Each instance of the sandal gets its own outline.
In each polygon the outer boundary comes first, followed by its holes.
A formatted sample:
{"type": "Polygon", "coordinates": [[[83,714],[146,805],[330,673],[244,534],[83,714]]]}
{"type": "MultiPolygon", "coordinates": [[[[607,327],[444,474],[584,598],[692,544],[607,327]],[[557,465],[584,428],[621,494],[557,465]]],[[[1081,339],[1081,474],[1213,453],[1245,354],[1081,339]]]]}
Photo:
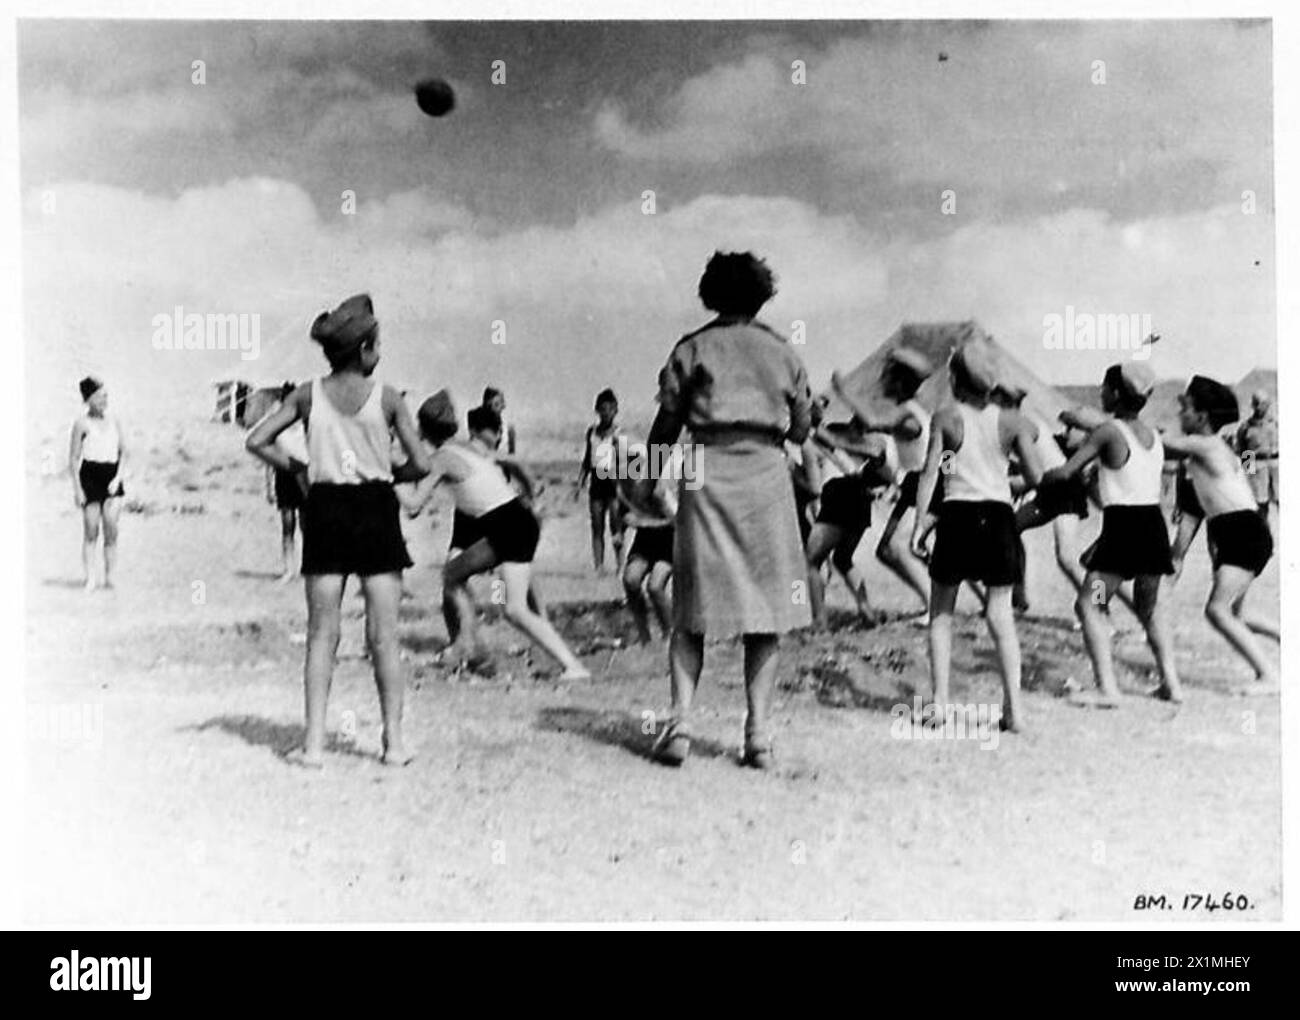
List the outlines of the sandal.
{"type": "Polygon", "coordinates": [[[687,760],[690,750],[690,738],[681,723],[673,722],[666,726],[654,743],[651,749],[651,758],[658,763],[679,768],[687,760]]]}

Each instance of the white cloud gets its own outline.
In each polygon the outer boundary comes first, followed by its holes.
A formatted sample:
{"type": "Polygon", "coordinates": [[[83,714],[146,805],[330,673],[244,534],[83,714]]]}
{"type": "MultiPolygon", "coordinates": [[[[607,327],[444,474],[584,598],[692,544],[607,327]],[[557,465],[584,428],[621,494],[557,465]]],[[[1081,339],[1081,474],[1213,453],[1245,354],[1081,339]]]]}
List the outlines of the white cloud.
{"type": "Polygon", "coordinates": [[[637,202],[606,208],[569,226],[485,231],[467,211],[420,191],[360,204],[355,218],[315,207],[300,187],[285,181],[246,178],[164,199],[87,183],[55,186],[56,213],[42,213],[39,193],[29,194],[25,211],[25,324],[33,407],[60,393],[73,402],[73,381],[89,370],[111,376],[124,415],[205,406],[208,380],[237,359],[218,353],[152,351],[151,316],[180,304],[188,311],[261,313],[265,365],[323,368],[305,334],[314,314],[357,290],[372,292],[385,331],[383,375],[418,393],[448,384],[465,400],[490,382],[505,386],[520,420],[583,416],[596,389],[614,384],[633,418],[650,414],[655,374],[677,336],[706,318],[694,294],[699,272],[713,249],[752,249],[769,258],[781,290],[764,317],[783,332],[798,318],[807,324],[807,345],[801,349],[815,382],[857,362],[901,321],[976,317],[1042,376],[1064,382],[1097,378],[1109,357],[1044,351],[1042,317],[1065,307],[1104,313],[1147,312],[1167,339],[1155,366],[1163,375],[1198,370],[1234,379],[1256,364],[1274,364],[1271,219],[1232,207],[1125,223],[1086,209],[1025,222],[970,223],[935,241],[880,236],[850,216],[828,216],[794,199],[712,195],[645,217],[637,202]],[[491,343],[493,320],[506,322],[506,344],[491,343]]]}

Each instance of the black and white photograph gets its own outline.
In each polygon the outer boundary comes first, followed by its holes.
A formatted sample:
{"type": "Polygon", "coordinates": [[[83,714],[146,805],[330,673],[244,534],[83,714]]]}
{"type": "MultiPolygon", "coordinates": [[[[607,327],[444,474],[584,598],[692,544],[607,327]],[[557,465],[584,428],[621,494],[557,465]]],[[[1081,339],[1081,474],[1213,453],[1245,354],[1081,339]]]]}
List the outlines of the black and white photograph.
{"type": "Polygon", "coordinates": [[[1220,9],[1097,17],[1059,3],[1012,18],[944,5],[942,17],[829,8],[805,14],[499,10],[269,7],[258,18],[129,11],[15,18],[14,265],[22,454],[13,538],[18,610],[9,673],[22,734],[14,926],[65,930],[413,926],[1277,926],[1296,914],[1284,897],[1284,815],[1295,798],[1296,672],[1282,652],[1282,588],[1296,580],[1282,480],[1279,266],[1290,246],[1274,215],[1296,183],[1275,170],[1276,70],[1285,60],[1272,16],[1220,9]]]}

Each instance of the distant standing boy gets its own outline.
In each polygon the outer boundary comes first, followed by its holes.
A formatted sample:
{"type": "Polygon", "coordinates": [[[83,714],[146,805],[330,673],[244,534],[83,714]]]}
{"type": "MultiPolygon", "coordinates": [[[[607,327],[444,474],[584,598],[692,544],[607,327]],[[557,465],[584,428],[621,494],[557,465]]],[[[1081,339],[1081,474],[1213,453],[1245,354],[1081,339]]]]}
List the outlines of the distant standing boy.
{"type": "MultiPolygon", "coordinates": [[[[628,608],[632,612],[639,644],[648,644],[651,639],[647,598],[664,635],[670,635],[672,624],[672,600],[671,585],[675,528],[674,521],[677,511],[677,479],[672,471],[662,473],[652,492],[649,506],[642,508],[628,506],[625,518],[635,529],[622,577],[628,608]]],[[[649,456],[646,448],[639,444],[630,449],[629,457],[649,456]]],[[[619,486],[620,499],[625,499],[626,487],[619,486]]]]}
{"type": "Polygon", "coordinates": [[[388,765],[403,766],[413,759],[401,735],[404,686],[397,636],[402,570],[411,565],[402,535],[394,482],[419,480],[430,468],[408,408],[397,389],[371,378],[380,359],[379,327],[369,295],[358,295],[316,318],[309,335],[320,345],[331,369],[329,374],[298,386],[277,409],[251,431],[245,447],[274,468],[291,471],[303,468],[275,444],[278,436],[297,422],[306,422],[310,489],[302,512],[303,562],[308,613],[308,633],[305,670],[306,732],[303,747],[290,755],[291,761],[309,768],[323,768],[328,698],[340,634],[340,606],[347,575],[359,576],[366,609],[366,638],[378,688],[383,728],[381,761],[388,765]],[[395,469],[392,460],[392,437],[395,432],[408,459],[395,469]]]}
{"type": "MultiPolygon", "coordinates": [[[[268,487],[268,499],[278,510],[281,526],[282,572],[279,583],[287,583],[297,576],[299,568],[296,544],[299,514],[305,504],[309,483],[306,466],[308,461],[305,434],[299,422],[285,431],[277,438],[277,444],[292,461],[301,466],[289,472],[267,465],[268,487]]],[[[279,400],[282,405],[295,390],[294,384],[286,383],[281,390],[279,400]]]]}
{"type": "Polygon", "coordinates": [[[1166,700],[1181,701],[1182,692],[1174,660],[1172,640],[1159,600],[1160,579],[1173,573],[1168,532],[1160,502],[1165,448],[1158,434],[1139,417],[1156,382],[1149,368],[1137,361],[1113,365],[1106,371],[1101,388],[1101,405],[1111,419],[1094,430],[1066,464],[1048,471],[1043,480],[1050,488],[1078,475],[1095,459],[1098,463],[1098,487],[1104,513],[1100,536],[1081,561],[1087,572],[1075,603],[1099,691],[1076,699],[1077,703],[1110,709],[1120,705],[1120,692],[1115,676],[1109,631],[1102,612],[1124,579],[1133,579],[1135,611],[1143,624],[1162,682],[1153,694],[1166,700]]]}
{"type": "Polygon", "coordinates": [[[996,649],[1004,694],[1000,727],[1013,732],[1024,729],[1025,721],[1020,702],[1021,654],[1012,603],[1012,588],[1023,571],[1022,551],[1015,525],[1008,468],[1014,451],[1030,484],[1038,483],[1040,468],[1030,427],[1017,411],[1000,407],[989,398],[996,381],[991,353],[982,341],[972,341],[955,350],[949,362],[949,380],[955,403],[943,407],[935,414],[924,466],[917,488],[918,513],[911,540],[912,554],[925,558],[925,542],[932,529],[936,533],[930,567],[929,639],[934,703],[946,713],[950,706],[951,624],[958,592],[963,582],[978,582],[986,587],[984,616],[996,649]],[[943,473],[942,502],[937,515],[930,508],[943,473]]]}
{"type": "Polygon", "coordinates": [[[584,484],[588,486],[592,558],[597,574],[604,574],[605,536],[607,525],[615,553],[617,569],[621,574],[623,566],[623,546],[625,526],[617,489],[619,459],[626,447],[626,438],[617,425],[618,401],[613,389],[605,388],[598,395],[594,406],[599,420],[588,428],[584,435],[584,451],[575,490],[575,500],[584,484]]]}
{"type": "Polygon", "coordinates": [[[80,380],[79,390],[84,403],[84,413],[76,419],[71,430],[69,460],[75,503],[82,510],[83,526],[82,558],[85,590],[90,592],[96,587],[94,561],[101,530],[103,535],[103,588],[113,588],[112,576],[116,562],[120,508],[124,494],[123,475],[126,453],[120,424],[116,417],[107,414],[108,393],[103,382],[91,375],[80,380]]]}

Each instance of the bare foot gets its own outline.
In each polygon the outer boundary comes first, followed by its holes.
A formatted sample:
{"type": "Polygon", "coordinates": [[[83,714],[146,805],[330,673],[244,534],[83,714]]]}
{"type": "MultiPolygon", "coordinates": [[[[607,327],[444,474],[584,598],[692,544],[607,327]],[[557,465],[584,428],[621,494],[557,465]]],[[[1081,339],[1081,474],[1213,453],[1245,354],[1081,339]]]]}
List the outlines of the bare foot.
{"type": "Polygon", "coordinates": [[[1118,692],[1110,693],[1102,691],[1082,691],[1070,695],[1068,699],[1070,703],[1078,707],[1101,709],[1118,709],[1121,704],[1121,697],[1118,692]]]}
{"type": "Polygon", "coordinates": [[[382,764],[387,767],[398,768],[404,767],[412,763],[417,757],[415,753],[402,748],[394,748],[390,747],[384,751],[380,759],[382,764]]]}
{"type": "Polygon", "coordinates": [[[1183,703],[1184,697],[1181,686],[1172,686],[1165,684],[1161,684],[1151,689],[1147,692],[1149,696],[1164,701],[1175,704],[1179,704],[1183,703]]]}
{"type": "Polygon", "coordinates": [[[83,590],[87,592],[91,592],[95,590],[96,586],[96,581],[92,578],[87,578],[84,583],[83,590]]]}
{"type": "Polygon", "coordinates": [[[284,755],[284,759],[287,764],[314,771],[320,771],[324,769],[325,762],[323,756],[320,752],[308,752],[304,747],[298,747],[291,750],[284,755]]]}
{"type": "Polygon", "coordinates": [[[576,667],[571,667],[565,670],[560,674],[559,679],[563,681],[583,681],[592,679],[592,673],[585,667],[580,665],[576,667]]]}

